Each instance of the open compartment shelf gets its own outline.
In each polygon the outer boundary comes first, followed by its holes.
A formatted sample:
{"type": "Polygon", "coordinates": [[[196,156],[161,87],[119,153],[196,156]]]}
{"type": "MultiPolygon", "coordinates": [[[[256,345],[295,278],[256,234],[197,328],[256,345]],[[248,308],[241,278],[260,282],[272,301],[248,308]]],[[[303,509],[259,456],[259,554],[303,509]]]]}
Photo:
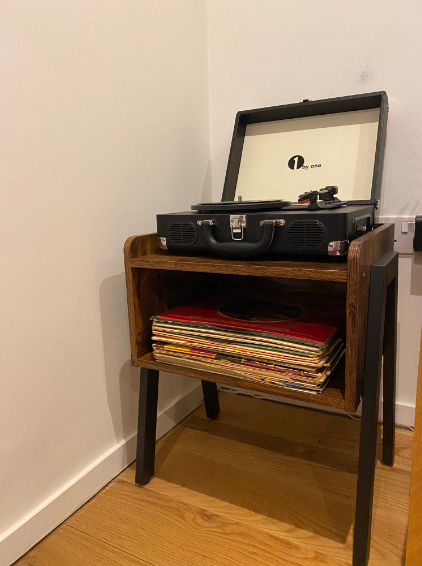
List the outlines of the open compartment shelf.
{"type": "Polygon", "coordinates": [[[176,256],[159,249],[156,234],[137,236],[128,239],[125,245],[125,259],[132,365],[149,368],[287,397],[355,412],[361,399],[366,343],[366,329],[368,306],[370,266],[386,252],[393,249],[394,233],[393,225],[384,224],[351,243],[347,263],[266,260],[234,260],[203,256],[176,256]],[[320,291],[344,294],[346,322],[346,353],[345,360],[323,393],[313,394],[223,375],[155,361],[152,352],[151,330],[152,326],[151,317],[221,288],[245,286],[262,290],[267,285],[280,287],[280,293],[284,289],[302,291],[312,293],[317,301],[320,291]]]}
{"type": "Polygon", "coordinates": [[[137,366],[164,371],[175,374],[184,375],[196,378],[251,390],[269,394],[292,398],[297,400],[341,409],[345,409],[345,367],[343,363],[329,384],[323,392],[318,394],[297,391],[293,389],[284,388],[260,382],[254,382],[224,375],[213,372],[207,372],[178,365],[156,362],[152,352],[150,352],[137,359],[137,366]]]}

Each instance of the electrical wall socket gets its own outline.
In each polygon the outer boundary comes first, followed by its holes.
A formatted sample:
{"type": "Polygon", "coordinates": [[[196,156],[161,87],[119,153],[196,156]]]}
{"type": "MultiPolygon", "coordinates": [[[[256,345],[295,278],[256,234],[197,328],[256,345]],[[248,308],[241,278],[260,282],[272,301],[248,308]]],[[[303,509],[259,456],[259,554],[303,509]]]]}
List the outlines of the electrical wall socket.
{"type": "Polygon", "coordinates": [[[395,233],[394,240],[395,238],[394,250],[400,253],[412,254],[414,253],[413,242],[415,227],[415,216],[382,216],[375,220],[379,223],[390,223],[395,224],[395,233]]]}

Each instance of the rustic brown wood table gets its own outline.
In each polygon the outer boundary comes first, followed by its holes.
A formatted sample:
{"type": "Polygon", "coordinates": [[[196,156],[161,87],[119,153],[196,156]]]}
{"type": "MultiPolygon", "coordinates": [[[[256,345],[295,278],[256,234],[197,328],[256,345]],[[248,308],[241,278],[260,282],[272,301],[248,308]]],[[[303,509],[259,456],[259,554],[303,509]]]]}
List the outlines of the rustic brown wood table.
{"type": "Polygon", "coordinates": [[[138,427],[136,481],[140,485],[146,485],[154,474],[155,443],[159,370],[201,379],[207,416],[215,419],[219,412],[217,382],[335,408],[355,413],[363,397],[353,561],[354,566],[366,566],[369,554],[381,369],[383,363],[384,396],[383,411],[383,464],[393,465],[394,454],[397,274],[397,255],[394,251],[394,226],[390,224],[377,225],[373,231],[353,241],[350,245],[347,262],[337,263],[318,261],[282,261],[274,259],[233,260],[210,256],[174,255],[158,248],[156,234],[133,236],[126,241],[124,249],[132,365],[141,368],[138,427]],[[297,289],[314,294],[317,301],[319,293],[328,291],[344,295],[346,320],[346,349],[345,362],[325,390],[317,395],[246,381],[223,375],[155,361],[152,351],[152,317],[218,288],[238,288],[246,285],[250,288],[297,289]]]}

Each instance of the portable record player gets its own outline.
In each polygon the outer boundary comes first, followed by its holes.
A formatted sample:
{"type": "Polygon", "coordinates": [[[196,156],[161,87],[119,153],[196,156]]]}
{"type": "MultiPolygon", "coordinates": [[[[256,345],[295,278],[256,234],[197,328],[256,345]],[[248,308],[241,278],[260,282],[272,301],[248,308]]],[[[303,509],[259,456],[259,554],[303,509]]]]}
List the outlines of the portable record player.
{"type": "Polygon", "coordinates": [[[346,256],[350,242],[373,229],[375,209],[379,202],[385,143],[388,104],[386,92],[373,93],[238,112],[236,119],[221,202],[194,204],[188,212],[157,215],[157,233],[161,247],[184,254],[191,252],[213,252],[226,257],[253,257],[264,253],[281,255],[346,256]]]}

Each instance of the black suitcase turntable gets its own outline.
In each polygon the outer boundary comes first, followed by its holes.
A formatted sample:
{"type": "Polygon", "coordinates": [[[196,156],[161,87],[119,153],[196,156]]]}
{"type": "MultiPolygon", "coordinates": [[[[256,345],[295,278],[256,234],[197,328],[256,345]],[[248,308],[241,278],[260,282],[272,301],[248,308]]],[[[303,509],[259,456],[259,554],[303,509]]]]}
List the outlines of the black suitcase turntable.
{"type": "Polygon", "coordinates": [[[318,101],[305,101],[301,103],[241,112],[237,113],[221,203],[194,204],[191,211],[157,215],[157,233],[161,247],[184,254],[192,252],[213,252],[223,256],[245,258],[264,254],[338,257],[347,255],[349,242],[371,230],[374,222],[374,210],[378,207],[384,154],[388,105],[386,92],[380,92],[318,101]]]}

